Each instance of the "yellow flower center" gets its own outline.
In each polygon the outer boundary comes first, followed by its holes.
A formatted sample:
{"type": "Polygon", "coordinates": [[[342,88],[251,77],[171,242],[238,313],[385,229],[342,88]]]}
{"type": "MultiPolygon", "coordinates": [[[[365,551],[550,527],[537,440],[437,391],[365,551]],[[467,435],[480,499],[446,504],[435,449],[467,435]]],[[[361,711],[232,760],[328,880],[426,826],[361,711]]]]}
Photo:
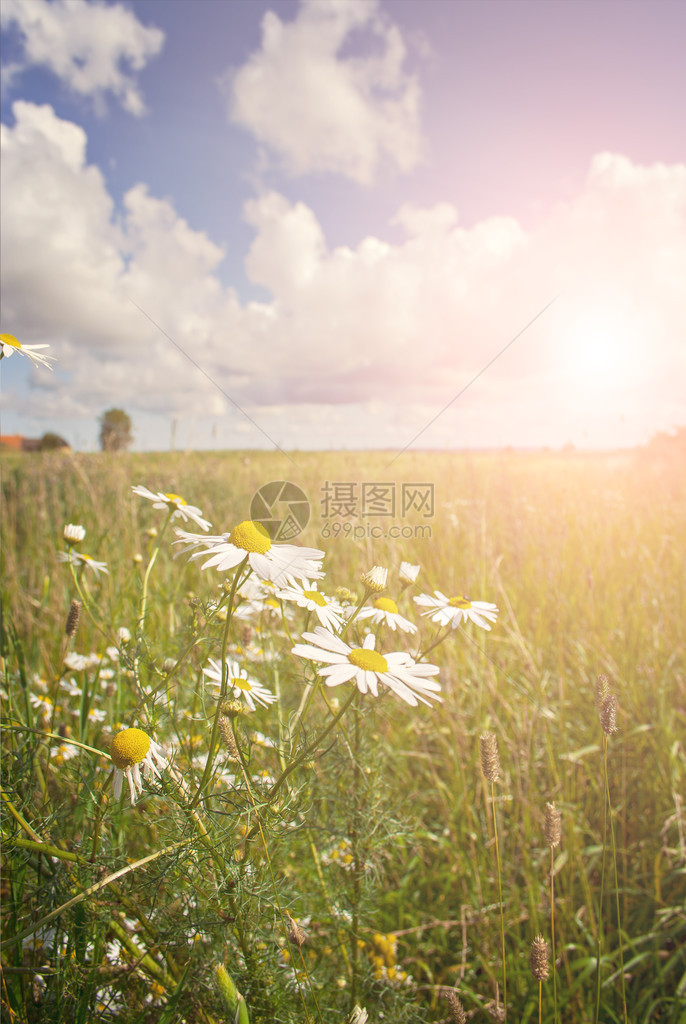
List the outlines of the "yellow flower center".
{"type": "Polygon", "coordinates": [[[471,608],[472,603],[469,598],[463,595],[453,597],[449,601],[449,606],[456,607],[465,610],[471,608]]]}
{"type": "Polygon", "coordinates": [[[231,544],[248,552],[263,554],[271,548],[271,541],[265,528],[260,524],[253,521],[244,521],[236,526],[232,531],[229,538],[231,544]]]}
{"type": "Polygon", "coordinates": [[[176,494],[164,492],[164,496],[168,499],[169,502],[178,505],[186,505],[187,503],[182,497],[176,494]]]}
{"type": "Polygon", "coordinates": [[[313,590],[306,590],[302,592],[306,598],[312,601],[317,605],[321,607],[326,606],[327,602],[325,598],[318,592],[313,590]]]}
{"type": "Polygon", "coordinates": [[[231,683],[234,687],[238,688],[244,691],[250,692],[252,690],[252,686],[247,678],[240,677],[236,678],[232,678],[231,683]]]}
{"type": "Polygon", "coordinates": [[[112,741],[110,749],[112,760],[117,768],[124,770],[144,760],[150,748],[150,739],[145,732],[137,728],[128,728],[117,734],[112,741]]]}
{"type": "Polygon", "coordinates": [[[362,649],[352,649],[348,655],[348,660],[355,666],[364,670],[379,673],[386,673],[388,670],[388,664],[385,658],[378,652],[374,650],[362,649]]]}
{"type": "Polygon", "coordinates": [[[396,603],[392,599],[385,597],[378,597],[373,602],[374,606],[380,610],[396,614],[398,613],[398,608],[396,603]]]}
{"type": "Polygon", "coordinates": [[[9,334],[2,334],[0,337],[2,343],[6,344],[13,348],[20,349],[22,348],[21,344],[13,335],[9,334]]]}
{"type": "Polygon", "coordinates": [[[280,606],[278,600],[272,597],[270,597],[265,600],[265,606],[274,608],[278,610],[280,606]]]}

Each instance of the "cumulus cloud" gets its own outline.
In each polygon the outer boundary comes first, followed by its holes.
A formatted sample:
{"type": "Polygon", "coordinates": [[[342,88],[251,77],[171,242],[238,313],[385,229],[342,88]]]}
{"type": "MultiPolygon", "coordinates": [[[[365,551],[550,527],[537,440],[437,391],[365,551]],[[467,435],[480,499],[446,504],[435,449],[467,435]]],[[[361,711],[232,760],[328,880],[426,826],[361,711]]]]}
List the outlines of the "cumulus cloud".
{"type": "Polygon", "coordinates": [[[274,11],[266,11],[262,21],[262,46],[243,66],[227,75],[226,82],[230,95],[229,109],[232,120],[246,127],[262,143],[276,152],[292,175],[324,171],[345,175],[363,184],[371,184],[384,160],[405,173],[415,167],[421,158],[422,147],[419,124],[420,91],[417,79],[405,69],[407,51],[400,31],[380,10],[376,0],[302,0],[296,18],[287,24],[274,11]]]}
{"type": "Polygon", "coordinates": [[[135,72],[141,71],[150,59],[161,51],[165,35],[159,28],[144,26],[131,11],[119,4],[95,4],[79,0],[3,0],[0,15],[3,28],[17,28],[23,42],[23,59],[9,68],[9,82],[29,66],[44,66],[53,72],[75,93],[93,98],[98,110],[103,112],[106,93],[114,95],[129,113],[140,117],[145,111],[145,105],[135,78],[135,72]]]}
{"type": "MultiPolygon", "coordinates": [[[[360,433],[370,443],[404,443],[446,408],[424,443],[463,416],[471,423],[471,443],[519,442],[549,436],[553,423],[567,440],[574,425],[592,431],[602,418],[640,415],[643,422],[686,419],[682,387],[685,366],[686,165],[639,166],[621,155],[598,154],[578,195],[528,232],[515,218],[494,217],[463,227],[454,206],[442,202],[427,210],[404,204],[394,218],[406,235],[399,243],[369,236],[353,247],[330,247],[314,210],[270,191],[246,203],[245,216],[256,232],[245,262],[251,279],[271,292],[269,301],[245,303],[218,279],[223,247],[187,223],[168,200],[157,198],[141,182],[131,187],[117,211],[98,168],[88,164],[84,130],[57,117],[52,108],[23,102],[14,105],[15,126],[3,126],[3,212],[2,253],[3,329],[28,342],[49,341],[59,362],[55,375],[34,373],[38,387],[20,400],[33,415],[96,416],[108,403],[170,415],[218,415],[232,410],[230,396],[281,443],[306,443],[296,426],[301,410],[309,432],[317,414],[327,425],[327,444],[353,442],[332,408],[356,410],[379,434],[360,433]],[[480,376],[480,371],[552,297],[557,302],[480,376]]],[[[17,407],[10,393],[5,406],[17,407]]]]}

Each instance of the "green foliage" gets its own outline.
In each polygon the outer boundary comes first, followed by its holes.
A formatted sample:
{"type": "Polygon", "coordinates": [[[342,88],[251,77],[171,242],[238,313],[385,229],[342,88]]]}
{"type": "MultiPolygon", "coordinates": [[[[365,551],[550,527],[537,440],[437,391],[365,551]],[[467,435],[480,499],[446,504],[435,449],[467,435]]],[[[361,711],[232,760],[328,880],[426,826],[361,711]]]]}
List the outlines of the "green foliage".
{"type": "MultiPolygon", "coordinates": [[[[222,1022],[239,1011],[254,1024],[345,1021],[357,1002],[373,1021],[436,1022],[450,1017],[445,992],[457,989],[466,1011],[481,1020],[503,995],[499,883],[502,887],[509,1020],[538,1021],[538,985],[529,972],[530,943],[539,932],[550,942],[553,864],[557,972],[543,984],[542,1019],[549,1024],[625,1020],[681,1024],[686,970],[684,811],[685,589],[679,538],[686,532],[686,481],[670,462],[633,457],[405,454],[389,471],[387,455],[298,453],[292,466],[270,453],[197,455],[3,459],[2,787],[3,867],[3,1017],[30,1022],[222,1022]],[[287,475],[309,495],[313,514],[297,544],[326,548],[324,594],[341,585],[363,597],[360,574],[376,563],[390,568],[387,594],[420,629],[419,639],[378,627],[377,650],[416,653],[434,641],[433,625],[420,617],[411,595],[440,591],[498,603],[501,615],[489,634],[470,624],[451,632],[428,656],[441,670],[444,703],[412,709],[391,696],[356,695],[350,685],[317,689],[314,668],[289,652],[315,622],[294,605],[249,607],[230,592],[234,577],[177,554],[174,527],[200,531],[130,492],[135,483],[197,503],[219,534],[247,518],[252,496],[262,484],[287,475]],[[319,513],[326,481],[386,481],[435,483],[436,515],[404,522],[431,526],[431,535],[388,536],[399,520],[381,519],[382,533],[338,531],[319,513]],[[120,802],[112,797],[111,737],[131,725],[149,733],[171,760],[131,807],[127,781],[120,802]],[[221,663],[223,649],[279,700],[249,713],[244,701],[221,700],[203,678],[209,657],[221,663]],[[97,577],[82,560],[57,564],[65,523],[83,524],[87,537],[73,548],[108,564],[97,577]],[[595,697],[598,673],[604,673],[618,702],[617,733],[604,734],[595,697]],[[497,735],[501,771],[493,786],[481,774],[478,739],[486,730],[497,735]],[[551,852],[543,836],[547,801],[561,811],[562,838],[551,852]],[[416,585],[401,593],[397,572],[401,559],[422,566],[416,585]],[[65,620],[73,599],[83,602],[77,636],[65,637],[65,620]]],[[[361,640],[370,620],[344,634],[361,640]]]]}
{"type": "Polygon", "coordinates": [[[101,418],[100,441],[101,450],[105,452],[118,452],[125,451],[131,446],[133,439],[131,431],[131,420],[127,413],[120,409],[113,408],[104,412],[101,418]]]}
{"type": "Polygon", "coordinates": [[[69,449],[69,443],[61,437],[61,436],[51,432],[46,432],[40,439],[38,443],[38,451],[49,451],[63,449],[69,449]]]}

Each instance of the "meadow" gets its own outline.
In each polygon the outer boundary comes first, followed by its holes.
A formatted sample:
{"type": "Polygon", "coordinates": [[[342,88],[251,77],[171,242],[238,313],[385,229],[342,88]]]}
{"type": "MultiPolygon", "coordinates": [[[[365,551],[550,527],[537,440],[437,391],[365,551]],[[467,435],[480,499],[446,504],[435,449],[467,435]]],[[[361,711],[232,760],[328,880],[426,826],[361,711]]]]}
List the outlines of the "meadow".
{"type": "Polygon", "coordinates": [[[682,1023],[686,1022],[686,573],[686,474],[678,457],[649,454],[376,452],[251,452],[2,455],[2,1009],[7,1022],[162,1024],[507,1021],[682,1023]],[[221,535],[253,517],[251,499],[264,484],[282,479],[298,484],[311,504],[308,525],[288,543],[326,551],[318,589],[342,615],[334,629],[370,678],[391,651],[409,653],[415,666],[436,665],[441,701],[426,689],[416,707],[381,681],[376,696],[350,681],[327,687],[318,661],[292,651],[317,627],[317,599],[304,606],[257,582],[246,559],[222,571],[177,543],[176,528],[200,535],[197,521],[184,520],[179,495],[221,535]],[[439,592],[450,598],[498,605],[490,630],[464,615],[442,627],[415,598],[439,592]],[[372,608],[396,612],[418,628],[413,634],[367,617],[372,608]],[[138,484],[167,496],[161,508],[131,489],[138,484]]]}

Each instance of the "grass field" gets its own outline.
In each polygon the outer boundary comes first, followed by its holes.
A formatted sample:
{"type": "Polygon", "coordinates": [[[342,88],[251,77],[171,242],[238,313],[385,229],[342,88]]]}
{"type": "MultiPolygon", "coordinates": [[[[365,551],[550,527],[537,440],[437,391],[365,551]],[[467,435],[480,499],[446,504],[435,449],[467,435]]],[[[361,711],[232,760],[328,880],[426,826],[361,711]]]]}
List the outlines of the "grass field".
{"type": "Polygon", "coordinates": [[[505,1020],[557,1022],[686,1022],[686,572],[686,474],[676,456],[493,453],[313,453],[230,453],[2,456],[3,1012],[8,1022],[345,1022],[358,1004],[375,1021],[505,1020]],[[377,698],[350,685],[324,687],[313,663],[290,652],[317,620],[292,603],[238,601],[230,586],[241,570],[218,572],[172,547],[175,527],[201,532],[131,492],[133,484],[185,498],[222,534],[251,517],[252,495],[275,479],[296,483],[310,500],[310,522],[292,543],[325,550],[323,593],[348,588],[348,616],[366,591],[359,578],[376,564],[389,569],[386,594],[420,630],[413,636],[356,618],[343,637],[358,649],[368,628],[377,634],[377,651],[406,651],[439,667],[443,702],[412,707],[382,687],[377,698]],[[126,782],[121,801],[112,795],[110,743],[117,731],[134,726],[147,732],[171,762],[131,806],[126,782]],[[497,604],[500,614],[489,632],[470,622],[438,633],[412,597],[436,591],[497,604]],[[226,654],[279,699],[252,712],[228,693],[225,671],[221,696],[202,683],[209,657],[221,664],[226,654]],[[108,574],[57,561],[69,522],[87,529],[79,550],[107,564],[108,574]],[[417,581],[403,590],[398,574],[401,561],[421,566],[417,581]],[[83,604],[76,634],[65,636],[67,614],[75,598],[83,604]],[[500,771],[490,771],[483,734],[495,737],[500,771]]]}

